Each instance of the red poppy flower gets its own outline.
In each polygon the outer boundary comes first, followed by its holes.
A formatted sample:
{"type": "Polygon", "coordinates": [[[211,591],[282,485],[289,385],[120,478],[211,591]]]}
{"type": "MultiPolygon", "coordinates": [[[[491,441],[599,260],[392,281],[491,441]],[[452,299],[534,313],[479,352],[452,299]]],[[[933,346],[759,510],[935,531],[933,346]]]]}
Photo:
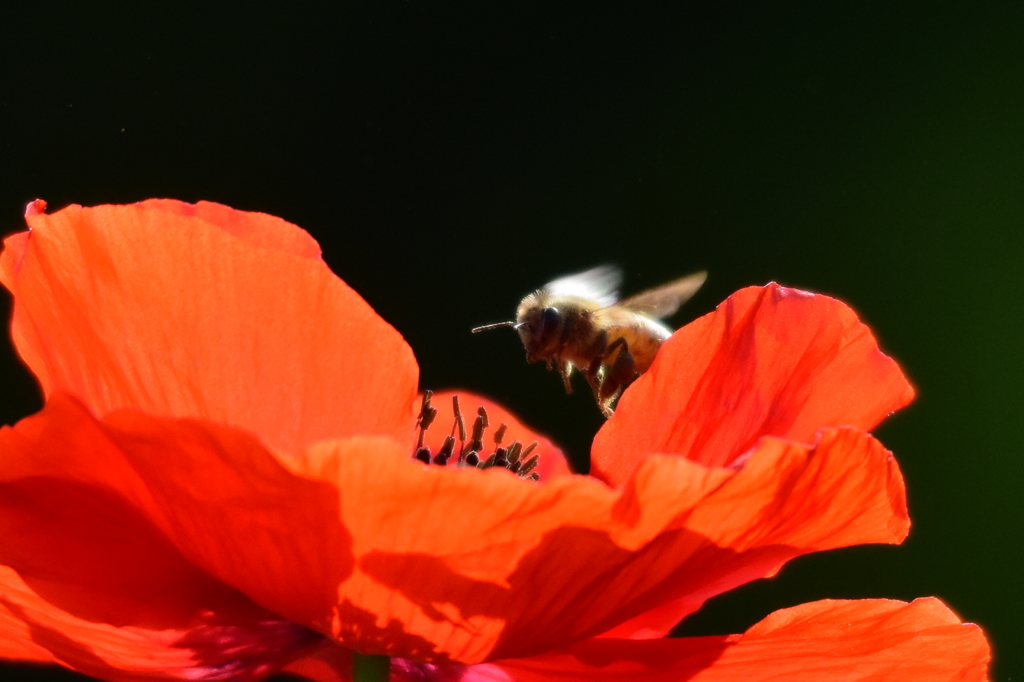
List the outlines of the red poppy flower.
{"type": "MultiPolygon", "coordinates": [[[[866,430],[913,397],[907,381],[849,309],[835,300],[774,286],[742,290],[667,341],[653,367],[630,388],[593,444],[594,477],[570,475],[557,449],[491,402],[461,393],[466,412],[485,405],[491,423],[482,440],[492,450],[497,423],[506,423],[505,443],[538,441],[540,483],[501,467],[429,466],[415,459],[418,368],[404,339],[326,267],[312,238],[284,220],[208,204],[150,201],[131,206],[71,207],[47,216],[37,201],[26,212],[30,231],[6,239],[0,278],[15,297],[12,332],[19,352],[41,383],[47,401],[42,411],[0,431],[0,657],[59,664],[105,679],[258,679],[282,668],[317,679],[348,679],[354,657],[388,655],[392,680],[683,679],[983,679],[989,653],[982,634],[936,601],[823,601],[776,612],[740,636],[673,639],[663,635],[710,596],[777,571],[786,560],[808,552],[867,542],[900,543],[908,529],[903,483],[894,459],[866,430]]],[[[434,395],[438,415],[425,443],[436,454],[454,422],[448,395],[434,395]]]]}

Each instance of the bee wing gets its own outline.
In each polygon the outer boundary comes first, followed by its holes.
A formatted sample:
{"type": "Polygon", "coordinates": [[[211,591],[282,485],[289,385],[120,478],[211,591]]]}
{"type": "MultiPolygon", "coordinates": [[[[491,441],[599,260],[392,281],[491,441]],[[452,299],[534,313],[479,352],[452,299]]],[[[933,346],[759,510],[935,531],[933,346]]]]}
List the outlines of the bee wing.
{"type": "Polygon", "coordinates": [[[606,264],[575,274],[559,278],[545,285],[543,289],[550,294],[572,296],[594,301],[604,306],[609,306],[615,303],[618,297],[618,289],[622,281],[622,271],[618,266],[606,264]]]}
{"type": "Polygon", "coordinates": [[[618,305],[653,318],[662,318],[671,316],[688,300],[697,292],[706,279],[707,275],[706,271],[700,271],[658,287],[645,291],[621,301],[618,305]]]}

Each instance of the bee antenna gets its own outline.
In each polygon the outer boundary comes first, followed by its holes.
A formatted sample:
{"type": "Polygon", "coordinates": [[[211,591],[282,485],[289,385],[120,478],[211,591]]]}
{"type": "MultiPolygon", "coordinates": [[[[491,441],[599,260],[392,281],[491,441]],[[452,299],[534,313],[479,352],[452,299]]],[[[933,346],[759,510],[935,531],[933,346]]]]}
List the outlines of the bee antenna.
{"type": "Polygon", "coordinates": [[[507,322],[502,322],[478,327],[471,330],[471,333],[475,333],[496,328],[510,326],[514,328],[518,328],[520,326],[514,321],[505,321],[507,322]]]}

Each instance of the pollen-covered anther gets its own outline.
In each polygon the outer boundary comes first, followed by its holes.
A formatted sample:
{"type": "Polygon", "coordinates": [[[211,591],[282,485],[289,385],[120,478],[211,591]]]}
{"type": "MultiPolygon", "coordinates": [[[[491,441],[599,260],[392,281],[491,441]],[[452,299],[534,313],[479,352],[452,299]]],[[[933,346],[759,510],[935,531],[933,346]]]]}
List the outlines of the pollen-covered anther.
{"type": "Polygon", "coordinates": [[[489,453],[485,443],[485,433],[490,424],[484,407],[478,407],[477,416],[468,433],[457,395],[453,395],[453,412],[455,416],[450,434],[446,436],[440,449],[435,454],[425,443],[425,433],[436,417],[437,411],[431,404],[432,392],[425,390],[416,424],[419,432],[413,458],[423,463],[445,466],[454,455],[458,453],[455,466],[485,469],[493,467],[502,467],[523,478],[535,481],[541,477],[535,470],[539,461],[539,455],[531,453],[539,444],[535,442],[525,448],[521,442],[515,441],[506,446],[501,445],[507,430],[507,425],[503,423],[493,432],[493,448],[489,453]]]}

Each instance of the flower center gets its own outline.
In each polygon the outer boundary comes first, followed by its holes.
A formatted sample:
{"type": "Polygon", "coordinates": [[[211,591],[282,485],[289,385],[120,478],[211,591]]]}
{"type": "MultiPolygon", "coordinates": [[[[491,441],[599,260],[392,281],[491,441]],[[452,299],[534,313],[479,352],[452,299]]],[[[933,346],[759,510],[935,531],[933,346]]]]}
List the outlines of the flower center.
{"type": "Polygon", "coordinates": [[[535,470],[539,462],[539,455],[532,453],[539,443],[535,442],[525,447],[521,442],[514,440],[506,446],[501,445],[508,426],[503,423],[492,434],[493,448],[485,445],[485,432],[489,426],[487,412],[483,406],[478,407],[477,416],[473,423],[471,432],[467,434],[466,423],[460,408],[458,396],[453,394],[453,410],[455,417],[451,432],[445,439],[440,449],[435,453],[424,443],[425,434],[437,415],[437,409],[431,406],[432,391],[424,391],[421,409],[416,424],[419,431],[417,446],[412,457],[426,464],[445,466],[454,458],[454,466],[484,469],[501,466],[522,478],[537,481],[541,477],[535,470]]]}

